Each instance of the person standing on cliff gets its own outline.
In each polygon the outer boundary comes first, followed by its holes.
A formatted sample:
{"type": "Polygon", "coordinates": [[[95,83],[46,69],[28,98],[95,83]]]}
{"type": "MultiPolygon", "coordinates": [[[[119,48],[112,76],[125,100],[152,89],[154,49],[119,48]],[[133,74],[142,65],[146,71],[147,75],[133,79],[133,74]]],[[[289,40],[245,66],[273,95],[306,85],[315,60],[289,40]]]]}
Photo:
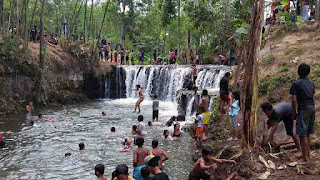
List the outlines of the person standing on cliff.
{"type": "Polygon", "coordinates": [[[130,52],[128,48],[126,48],[125,54],[126,58],[125,56],[126,61],[126,65],[129,65],[129,56],[130,52]]]}
{"type": "Polygon", "coordinates": [[[300,137],[300,141],[302,152],[304,162],[305,161],[310,161],[310,142],[311,144],[310,134],[314,134],[315,118],[315,106],[313,97],[315,93],[315,86],[313,82],[307,78],[310,72],[310,66],[306,64],[300,64],[298,68],[299,79],[294,81],[290,89],[290,93],[292,96],[293,116],[297,123],[296,126],[296,134],[300,137]]]}
{"type": "Polygon", "coordinates": [[[228,111],[230,103],[229,90],[229,79],[231,74],[228,71],[222,79],[221,78],[220,85],[220,114],[222,115],[226,115],[228,111]],[[224,112],[224,104],[226,101],[226,107],[224,112]]]}
{"type": "Polygon", "coordinates": [[[192,64],[194,65],[191,66],[192,70],[193,84],[196,85],[197,73],[197,69],[196,65],[192,64]]]}
{"type": "Polygon", "coordinates": [[[131,58],[130,57],[131,61],[131,65],[134,65],[134,50],[132,49],[130,54],[131,58]]]}
{"type": "Polygon", "coordinates": [[[30,100],[27,106],[26,104],[26,116],[27,124],[29,125],[33,125],[33,119],[32,114],[34,111],[33,102],[31,101],[30,100]]]}

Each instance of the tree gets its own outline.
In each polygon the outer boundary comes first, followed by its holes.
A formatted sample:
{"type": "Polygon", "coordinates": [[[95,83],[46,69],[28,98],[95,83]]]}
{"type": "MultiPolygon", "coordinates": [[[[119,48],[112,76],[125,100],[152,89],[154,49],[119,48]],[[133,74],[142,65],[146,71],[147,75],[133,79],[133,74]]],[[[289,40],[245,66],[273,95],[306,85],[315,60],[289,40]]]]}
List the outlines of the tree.
{"type": "Polygon", "coordinates": [[[242,99],[243,103],[242,102],[243,116],[244,121],[243,124],[243,139],[244,145],[250,148],[254,146],[255,142],[257,122],[257,112],[258,104],[257,106],[258,96],[258,59],[260,48],[262,31],[262,27],[264,11],[264,0],[255,0],[253,11],[248,39],[250,43],[247,50],[247,58],[245,64],[245,71],[243,95],[242,99]]]}
{"type": "Polygon", "coordinates": [[[39,66],[38,75],[37,73],[35,88],[35,97],[36,103],[41,103],[41,98],[42,78],[45,62],[45,54],[46,50],[44,46],[44,26],[44,22],[45,6],[46,0],[42,0],[42,6],[40,18],[40,47],[39,60],[40,58],[39,66]]]}

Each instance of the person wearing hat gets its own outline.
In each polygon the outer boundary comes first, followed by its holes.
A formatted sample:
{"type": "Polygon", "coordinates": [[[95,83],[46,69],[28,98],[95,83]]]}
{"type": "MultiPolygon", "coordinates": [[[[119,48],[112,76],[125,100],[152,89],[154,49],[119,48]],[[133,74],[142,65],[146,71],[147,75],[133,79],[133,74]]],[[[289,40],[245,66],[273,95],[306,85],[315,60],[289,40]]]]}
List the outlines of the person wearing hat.
{"type": "Polygon", "coordinates": [[[161,170],[158,164],[160,163],[158,163],[160,159],[160,157],[159,156],[155,156],[151,158],[147,163],[148,168],[150,173],[152,173],[154,175],[153,180],[169,180],[169,177],[163,172],[161,170]]]}
{"type": "Polygon", "coordinates": [[[129,176],[129,172],[128,167],[126,164],[122,164],[117,166],[115,171],[112,174],[112,179],[115,180],[134,180],[133,178],[129,176]]]}

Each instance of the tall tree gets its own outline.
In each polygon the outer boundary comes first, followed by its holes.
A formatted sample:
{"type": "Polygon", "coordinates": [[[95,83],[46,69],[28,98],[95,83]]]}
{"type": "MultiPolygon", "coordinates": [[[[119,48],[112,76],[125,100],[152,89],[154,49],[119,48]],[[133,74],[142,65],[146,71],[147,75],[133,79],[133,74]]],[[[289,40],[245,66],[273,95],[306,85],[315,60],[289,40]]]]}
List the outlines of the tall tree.
{"type": "Polygon", "coordinates": [[[0,0],[0,23],[1,29],[0,30],[2,34],[3,37],[4,35],[5,30],[4,23],[5,25],[4,21],[5,17],[4,19],[4,0],[0,0]]]}
{"type": "Polygon", "coordinates": [[[258,81],[258,60],[261,42],[262,28],[263,19],[264,15],[264,0],[255,0],[253,11],[248,39],[250,43],[248,47],[247,54],[247,58],[245,64],[245,74],[243,94],[242,102],[243,109],[243,117],[244,121],[243,126],[243,132],[244,134],[243,139],[244,145],[250,148],[254,146],[255,142],[257,122],[257,112],[258,104],[257,106],[258,92],[258,87],[257,89],[258,81]]]}
{"type": "Polygon", "coordinates": [[[38,0],[36,0],[32,13],[32,15],[30,23],[30,29],[29,27],[30,31],[29,29],[28,33],[30,37],[31,28],[34,26],[35,26],[34,21],[35,12],[37,8],[38,0]]]}
{"type": "Polygon", "coordinates": [[[315,21],[320,20],[320,0],[315,0],[315,18],[313,19],[317,20],[315,21]]]}
{"type": "Polygon", "coordinates": [[[84,41],[85,43],[86,41],[86,36],[87,38],[86,32],[86,28],[87,14],[87,6],[88,0],[85,0],[85,8],[84,23],[84,28],[83,26],[84,30],[83,28],[84,34],[83,33],[84,41]]]}
{"type": "Polygon", "coordinates": [[[181,39],[180,32],[181,34],[180,25],[181,27],[180,23],[181,25],[180,18],[180,12],[181,0],[178,0],[178,53],[177,51],[178,55],[178,60],[180,60],[180,47],[181,39]]]}
{"type": "Polygon", "coordinates": [[[39,64],[38,73],[36,78],[35,91],[35,99],[37,104],[41,103],[41,99],[42,95],[41,93],[42,85],[42,79],[45,62],[45,54],[46,50],[44,45],[44,20],[45,8],[46,0],[42,0],[42,5],[40,19],[40,43],[39,64]]]}

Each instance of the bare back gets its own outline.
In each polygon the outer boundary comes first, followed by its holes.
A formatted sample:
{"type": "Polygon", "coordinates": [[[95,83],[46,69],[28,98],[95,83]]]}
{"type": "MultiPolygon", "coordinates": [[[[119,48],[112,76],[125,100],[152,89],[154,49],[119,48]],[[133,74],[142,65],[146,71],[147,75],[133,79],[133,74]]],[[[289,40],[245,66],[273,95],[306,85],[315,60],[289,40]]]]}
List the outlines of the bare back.
{"type": "Polygon", "coordinates": [[[214,162],[210,160],[211,161],[206,161],[202,158],[201,158],[199,159],[198,159],[193,168],[191,172],[192,177],[193,176],[196,176],[204,172],[206,170],[201,169],[201,165],[199,164],[203,163],[207,166],[209,166],[215,164],[214,162]]]}
{"type": "Polygon", "coordinates": [[[162,166],[163,161],[162,156],[164,155],[164,151],[162,149],[158,148],[154,148],[151,152],[154,156],[159,156],[160,157],[159,164],[160,169],[162,166]]]}
{"type": "Polygon", "coordinates": [[[205,112],[209,112],[209,108],[208,110],[209,104],[209,100],[207,96],[203,96],[202,98],[202,102],[201,105],[205,108],[205,112]]]}
{"type": "Polygon", "coordinates": [[[143,147],[139,147],[135,149],[134,148],[133,154],[134,152],[134,159],[133,166],[136,167],[144,165],[144,161],[145,157],[149,155],[150,151],[147,148],[143,147]]]}

